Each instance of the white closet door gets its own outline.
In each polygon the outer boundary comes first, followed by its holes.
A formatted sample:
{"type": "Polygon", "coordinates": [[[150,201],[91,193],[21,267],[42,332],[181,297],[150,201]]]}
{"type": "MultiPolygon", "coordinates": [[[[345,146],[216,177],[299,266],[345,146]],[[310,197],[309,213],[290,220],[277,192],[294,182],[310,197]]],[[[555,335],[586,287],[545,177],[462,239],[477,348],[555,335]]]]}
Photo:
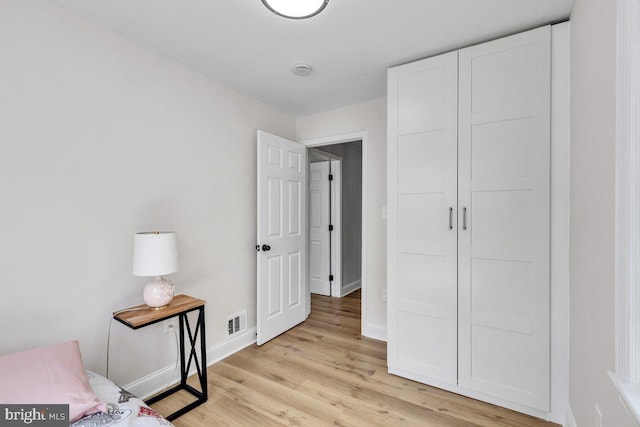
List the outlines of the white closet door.
{"type": "Polygon", "coordinates": [[[457,89],[457,51],[389,70],[388,79],[388,304],[388,358],[389,372],[421,381],[433,379],[450,384],[457,383],[457,318],[456,237],[457,89]]]}
{"type": "Polygon", "coordinates": [[[543,410],[549,410],[549,348],[550,130],[550,27],[543,28],[461,50],[459,56],[459,251],[459,386],[543,410]]]}

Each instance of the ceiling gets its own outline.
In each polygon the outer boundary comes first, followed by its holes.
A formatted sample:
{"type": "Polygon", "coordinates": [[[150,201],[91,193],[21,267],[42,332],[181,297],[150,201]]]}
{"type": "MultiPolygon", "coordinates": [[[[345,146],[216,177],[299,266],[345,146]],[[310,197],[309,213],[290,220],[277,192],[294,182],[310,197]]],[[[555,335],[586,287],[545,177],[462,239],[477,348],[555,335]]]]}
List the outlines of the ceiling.
{"type": "Polygon", "coordinates": [[[321,15],[305,20],[292,20],[276,16],[264,7],[260,0],[50,0],[109,29],[295,117],[303,116],[381,97],[386,94],[386,71],[388,67],[568,18],[574,0],[331,0],[321,15]],[[290,70],[296,63],[309,63],[313,68],[313,73],[305,78],[294,75],[290,70]]]}

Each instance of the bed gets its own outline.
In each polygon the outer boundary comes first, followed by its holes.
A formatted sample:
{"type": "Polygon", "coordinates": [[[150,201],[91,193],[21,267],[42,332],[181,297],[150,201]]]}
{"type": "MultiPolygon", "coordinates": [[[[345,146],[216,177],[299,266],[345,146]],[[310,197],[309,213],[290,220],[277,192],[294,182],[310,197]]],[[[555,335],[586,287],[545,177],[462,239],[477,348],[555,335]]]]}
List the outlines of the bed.
{"type": "MultiPolygon", "coordinates": [[[[97,373],[86,371],[83,366],[78,341],[63,343],[0,356],[0,426],[4,420],[3,413],[8,418],[13,412],[19,416],[21,412],[41,416],[56,414],[57,425],[77,427],[145,427],[172,426],[172,424],[146,405],[143,401],[97,373]]],[[[33,421],[33,427],[44,424],[33,421]]]]}
{"type": "Polygon", "coordinates": [[[86,415],[79,420],[73,423],[70,427],[123,427],[127,426],[136,427],[142,427],[173,426],[170,422],[165,419],[159,414],[147,406],[143,401],[127,391],[116,385],[106,378],[93,372],[87,371],[86,374],[91,387],[99,401],[106,404],[106,412],[100,411],[93,414],[86,415]]]}

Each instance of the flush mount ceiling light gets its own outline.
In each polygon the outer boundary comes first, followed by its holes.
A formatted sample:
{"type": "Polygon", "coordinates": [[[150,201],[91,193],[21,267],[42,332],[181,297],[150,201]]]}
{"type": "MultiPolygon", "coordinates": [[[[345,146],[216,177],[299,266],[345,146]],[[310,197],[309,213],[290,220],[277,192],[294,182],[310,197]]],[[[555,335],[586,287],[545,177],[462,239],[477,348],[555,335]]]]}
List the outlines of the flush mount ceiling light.
{"type": "Polygon", "coordinates": [[[320,13],[325,8],[329,1],[330,0],[261,0],[264,5],[275,14],[284,17],[294,19],[303,19],[312,17],[320,13]]]}
{"type": "Polygon", "coordinates": [[[307,64],[303,63],[295,64],[292,68],[292,72],[298,76],[304,77],[309,75],[311,74],[313,70],[311,66],[307,64]]]}

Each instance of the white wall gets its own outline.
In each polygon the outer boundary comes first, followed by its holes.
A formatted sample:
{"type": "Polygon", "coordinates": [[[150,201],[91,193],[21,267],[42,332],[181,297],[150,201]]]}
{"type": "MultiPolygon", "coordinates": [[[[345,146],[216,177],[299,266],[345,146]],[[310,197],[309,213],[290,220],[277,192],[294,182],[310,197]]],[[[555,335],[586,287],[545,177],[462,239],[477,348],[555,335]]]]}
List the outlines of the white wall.
{"type": "Polygon", "coordinates": [[[364,238],[366,242],[366,270],[364,276],[366,281],[365,304],[366,312],[362,314],[364,334],[375,338],[386,339],[386,303],[382,301],[383,291],[386,287],[386,222],[382,218],[382,208],[386,203],[386,98],[379,99],[323,113],[298,118],[296,124],[298,141],[321,138],[363,131],[367,133],[366,148],[366,164],[362,165],[366,169],[367,182],[362,184],[365,192],[366,204],[364,215],[367,229],[364,238]]]}
{"type": "Polygon", "coordinates": [[[618,399],[607,372],[615,368],[615,205],[615,192],[616,80],[616,2],[612,0],[576,0],[571,16],[571,179],[570,292],[570,406],[578,426],[595,426],[596,404],[602,413],[604,426],[621,427],[633,425],[618,399]]]}
{"type": "MultiPolygon", "coordinates": [[[[185,293],[207,300],[207,345],[216,346],[225,338],[225,316],[248,308],[248,327],[255,326],[256,132],[258,127],[289,138],[295,138],[295,119],[41,0],[0,0],[0,256],[2,284],[0,303],[0,354],[55,342],[79,339],[86,368],[105,372],[107,332],[112,311],[142,302],[142,288],[147,279],[131,276],[132,239],[136,230],[172,230],[178,233],[180,271],[168,277],[176,283],[178,293],[185,293]]],[[[111,377],[123,385],[174,362],[172,336],[158,333],[162,325],[133,332],[114,322],[112,329],[111,377]]]]}

